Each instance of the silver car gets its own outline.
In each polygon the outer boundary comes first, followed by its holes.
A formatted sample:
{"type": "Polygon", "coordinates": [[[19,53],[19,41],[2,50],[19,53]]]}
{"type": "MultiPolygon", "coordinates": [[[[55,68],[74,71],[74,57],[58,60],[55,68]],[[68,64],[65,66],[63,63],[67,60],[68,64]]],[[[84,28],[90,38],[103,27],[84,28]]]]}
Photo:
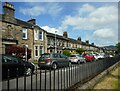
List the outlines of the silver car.
{"type": "Polygon", "coordinates": [[[74,54],[70,55],[69,59],[71,62],[72,63],[76,63],[80,64],[81,63],[85,63],[86,62],[85,58],[82,57],[82,55],[77,54],[74,54]]]}
{"type": "Polygon", "coordinates": [[[44,53],[44,55],[43,53],[39,59],[38,64],[38,65],[40,68],[44,68],[51,67],[53,69],[58,69],[56,68],[61,67],[70,66],[71,64],[70,60],[65,56],[63,54],[55,53],[44,53]]]}

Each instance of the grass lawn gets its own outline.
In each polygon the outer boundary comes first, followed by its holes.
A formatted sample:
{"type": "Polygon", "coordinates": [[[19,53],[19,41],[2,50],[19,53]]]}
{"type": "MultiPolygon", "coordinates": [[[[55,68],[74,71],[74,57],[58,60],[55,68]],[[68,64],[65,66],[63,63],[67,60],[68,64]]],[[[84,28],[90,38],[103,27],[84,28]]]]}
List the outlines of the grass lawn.
{"type": "Polygon", "coordinates": [[[119,66],[115,68],[109,73],[108,74],[108,75],[103,78],[99,81],[99,83],[94,86],[93,90],[96,89],[115,89],[119,91],[120,91],[120,64],[119,66]]]}

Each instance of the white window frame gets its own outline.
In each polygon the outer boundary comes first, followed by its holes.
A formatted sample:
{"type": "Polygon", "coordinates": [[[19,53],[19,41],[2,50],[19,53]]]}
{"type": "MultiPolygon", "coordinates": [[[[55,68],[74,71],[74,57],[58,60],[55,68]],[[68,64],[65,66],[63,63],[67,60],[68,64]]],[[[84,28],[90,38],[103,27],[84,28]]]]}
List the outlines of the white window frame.
{"type": "Polygon", "coordinates": [[[38,30],[34,30],[34,39],[37,40],[38,40],[38,35],[39,31],[38,30]]]}
{"type": "Polygon", "coordinates": [[[34,54],[36,58],[37,57],[39,56],[39,50],[39,46],[35,45],[34,48],[34,54]],[[36,49],[37,51],[37,53],[38,55],[36,56],[36,49]],[[36,48],[37,46],[37,49],[36,48]]]}
{"type": "Polygon", "coordinates": [[[39,34],[39,38],[42,42],[43,40],[43,32],[41,31],[40,31],[39,34]],[[42,39],[40,39],[40,33],[41,32],[42,34],[42,39]]]}
{"type": "Polygon", "coordinates": [[[44,47],[43,46],[39,46],[39,57],[41,55],[40,51],[41,49],[40,47],[42,47],[42,54],[44,53],[44,47]]]}
{"type": "Polygon", "coordinates": [[[28,33],[27,28],[22,28],[22,39],[27,39],[28,36],[27,35],[28,33]],[[23,33],[25,33],[25,38],[23,37],[23,33]]]}

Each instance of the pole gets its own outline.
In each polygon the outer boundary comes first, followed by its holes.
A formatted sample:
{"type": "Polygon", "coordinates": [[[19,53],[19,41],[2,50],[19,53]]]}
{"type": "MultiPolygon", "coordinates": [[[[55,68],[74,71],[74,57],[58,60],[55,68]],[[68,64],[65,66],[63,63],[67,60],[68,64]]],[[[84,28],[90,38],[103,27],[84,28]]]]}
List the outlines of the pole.
{"type": "Polygon", "coordinates": [[[56,32],[58,31],[55,31],[55,53],[57,53],[57,51],[56,46],[57,48],[56,43],[56,32]]]}
{"type": "Polygon", "coordinates": [[[28,61],[27,58],[27,49],[28,45],[25,45],[26,53],[26,61],[28,61]]]}

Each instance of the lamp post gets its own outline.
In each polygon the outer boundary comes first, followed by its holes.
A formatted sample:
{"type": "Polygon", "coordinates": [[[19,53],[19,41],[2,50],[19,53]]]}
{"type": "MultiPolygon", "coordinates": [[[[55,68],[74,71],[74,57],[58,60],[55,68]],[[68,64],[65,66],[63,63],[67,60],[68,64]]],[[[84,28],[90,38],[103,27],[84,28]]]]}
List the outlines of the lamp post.
{"type": "Polygon", "coordinates": [[[28,45],[25,45],[25,50],[26,60],[27,62],[27,51],[28,45]]]}
{"type": "Polygon", "coordinates": [[[56,35],[57,31],[55,31],[55,53],[57,53],[57,49],[56,46],[57,48],[56,43],[56,35]]]}

